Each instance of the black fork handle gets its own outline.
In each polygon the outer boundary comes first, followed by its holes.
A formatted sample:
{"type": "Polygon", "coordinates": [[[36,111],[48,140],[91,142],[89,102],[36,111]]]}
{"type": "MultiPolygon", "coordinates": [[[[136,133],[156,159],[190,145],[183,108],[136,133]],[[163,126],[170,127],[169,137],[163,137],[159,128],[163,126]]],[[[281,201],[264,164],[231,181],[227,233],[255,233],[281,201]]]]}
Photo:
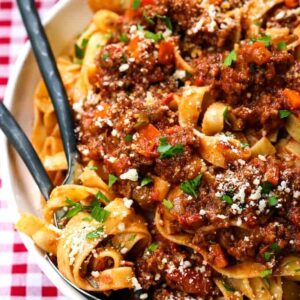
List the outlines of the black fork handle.
{"type": "Polygon", "coordinates": [[[36,60],[45,83],[52,102],[54,107],[60,130],[66,155],[70,173],[75,161],[77,157],[76,138],[74,132],[74,121],[66,92],[60,75],[50,46],[36,9],[33,0],[16,0],[26,29],[28,34],[36,60]]]}
{"type": "Polygon", "coordinates": [[[18,153],[27,167],[35,181],[45,199],[48,200],[51,191],[53,187],[51,181],[42,164],[35,150],[25,134],[18,124],[14,118],[1,101],[0,102],[0,127],[6,136],[10,143],[18,153]]]}

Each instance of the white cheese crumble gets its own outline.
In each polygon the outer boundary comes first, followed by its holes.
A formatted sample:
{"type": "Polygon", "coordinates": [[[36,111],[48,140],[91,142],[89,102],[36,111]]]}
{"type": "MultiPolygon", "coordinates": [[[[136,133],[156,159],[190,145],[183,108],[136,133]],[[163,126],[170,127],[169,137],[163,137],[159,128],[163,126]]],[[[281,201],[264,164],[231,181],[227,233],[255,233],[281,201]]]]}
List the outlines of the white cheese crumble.
{"type": "Polygon", "coordinates": [[[121,66],[120,64],[119,70],[120,72],[124,72],[128,70],[129,69],[129,65],[127,64],[122,64],[121,66]]]}
{"type": "Polygon", "coordinates": [[[120,179],[125,180],[138,181],[138,173],[136,169],[129,169],[128,171],[120,175],[120,179]]]}

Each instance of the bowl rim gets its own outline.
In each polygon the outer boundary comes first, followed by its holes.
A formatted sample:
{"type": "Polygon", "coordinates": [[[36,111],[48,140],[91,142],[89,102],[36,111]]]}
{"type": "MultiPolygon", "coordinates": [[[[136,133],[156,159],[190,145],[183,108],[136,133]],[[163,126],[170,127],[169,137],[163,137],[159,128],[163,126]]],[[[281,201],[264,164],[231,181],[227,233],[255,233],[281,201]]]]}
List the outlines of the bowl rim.
{"type": "MultiPolygon", "coordinates": [[[[65,281],[60,276],[45,258],[45,256],[37,251],[36,247],[30,238],[24,234],[19,232],[20,237],[26,248],[29,254],[34,255],[36,263],[42,271],[59,290],[61,292],[69,299],[82,300],[86,299],[83,295],[78,292],[65,281]]],[[[9,152],[10,146],[4,134],[0,130],[0,144],[2,149],[0,157],[1,173],[2,182],[3,182],[2,188],[7,198],[11,199],[8,207],[15,213],[17,218],[18,212],[18,207],[16,198],[13,189],[13,179],[10,173],[9,152]]],[[[8,82],[6,86],[3,102],[10,111],[13,107],[14,99],[14,91],[19,80],[19,76],[26,63],[26,61],[31,52],[31,46],[28,40],[22,47],[18,56],[10,72],[8,82]]],[[[57,14],[72,2],[72,0],[60,0],[49,9],[46,16],[42,21],[43,26],[50,24],[57,14]]],[[[14,223],[15,220],[11,221],[14,223]]]]}

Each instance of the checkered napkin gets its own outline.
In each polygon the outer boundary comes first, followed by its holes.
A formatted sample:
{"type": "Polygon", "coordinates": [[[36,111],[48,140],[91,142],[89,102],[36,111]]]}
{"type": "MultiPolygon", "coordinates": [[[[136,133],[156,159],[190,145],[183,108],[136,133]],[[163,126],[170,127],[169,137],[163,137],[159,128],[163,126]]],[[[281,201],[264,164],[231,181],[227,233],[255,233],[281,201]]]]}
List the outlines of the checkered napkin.
{"type": "MultiPolygon", "coordinates": [[[[46,277],[41,271],[35,263],[35,257],[27,252],[18,234],[14,229],[12,221],[12,216],[14,215],[9,206],[11,200],[5,190],[5,186],[2,186],[0,178],[0,300],[67,300],[46,277]]],[[[9,74],[12,70],[12,66],[20,50],[25,41],[25,33],[20,16],[17,10],[16,4],[14,0],[0,0],[0,100],[4,97],[5,87],[7,83],[9,74]]],[[[41,1],[35,1],[39,10],[41,17],[47,15],[48,10],[52,7],[57,0],[45,0],[41,1]]],[[[2,148],[4,145],[0,145],[0,156],[2,148]]]]}

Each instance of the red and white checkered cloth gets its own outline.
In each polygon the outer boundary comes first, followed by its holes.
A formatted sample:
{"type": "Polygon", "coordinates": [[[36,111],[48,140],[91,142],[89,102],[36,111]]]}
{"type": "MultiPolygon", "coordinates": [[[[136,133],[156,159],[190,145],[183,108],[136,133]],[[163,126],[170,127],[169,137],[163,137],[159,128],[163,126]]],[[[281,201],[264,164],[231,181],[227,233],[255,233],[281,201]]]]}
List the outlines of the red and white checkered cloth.
{"type": "MultiPolygon", "coordinates": [[[[13,214],[9,208],[9,204],[11,200],[5,192],[5,188],[1,184],[0,178],[0,300],[67,300],[46,277],[41,271],[36,264],[33,256],[27,252],[18,234],[14,229],[12,218],[13,214]]],[[[11,0],[0,0],[0,100],[4,97],[5,86],[10,72],[21,47],[25,41],[25,33],[20,16],[17,9],[15,1],[11,0]]],[[[41,1],[36,1],[41,17],[47,15],[48,10],[53,6],[56,0],[43,0],[41,1]]],[[[1,154],[1,148],[4,145],[0,145],[0,156],[1,154]]]]}

